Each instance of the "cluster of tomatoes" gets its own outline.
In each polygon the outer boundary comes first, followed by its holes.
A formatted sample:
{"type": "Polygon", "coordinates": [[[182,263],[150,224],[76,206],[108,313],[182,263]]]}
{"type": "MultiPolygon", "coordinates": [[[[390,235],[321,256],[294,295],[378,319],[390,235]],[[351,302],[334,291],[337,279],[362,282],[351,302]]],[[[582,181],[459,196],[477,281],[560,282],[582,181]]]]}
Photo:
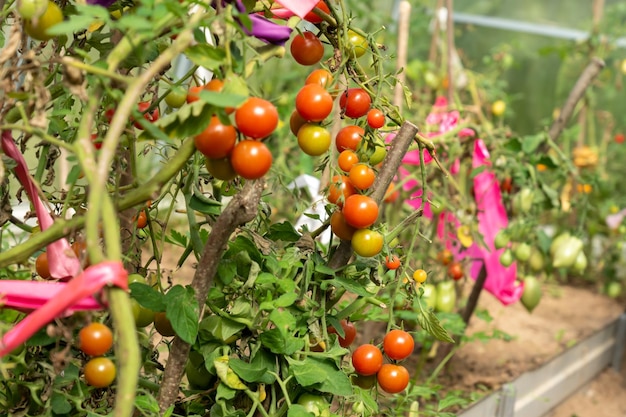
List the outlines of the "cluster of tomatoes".
{"type": "Polygon", "coordinates": [[[112,384],[116,376],[116,368],[114,363],[109,358],[104,356],[111,348],[113,344],[113,335],[111,329],[107,326],[101,323],[93,322],[80,330],[79,335],[79,349],[85,354],[92,357],[84,366],[83,372],[86,382],[90,385],[97,388],[102,388],[107,387],[112,384]]]}
{"type": "Polygon", "coordinates": [[[371,344],[364,344],[358,347],[352,354],[352,364],[358,376],[356,379],[357,384],[364,388],[372,388],[374,381],[374,377],[380,388],[384,391],[391,394],[403,391],[408,385],[410,379],[408,370],[404,366],[396,363],[407,358],[413,353],[415,345],[413,337],[407,332],[403,330],[395,329],[387,333],[383,340],[382,352],[378,346],[371,344]],[[385,355],[392,363],[383,363],[385,355]]]}

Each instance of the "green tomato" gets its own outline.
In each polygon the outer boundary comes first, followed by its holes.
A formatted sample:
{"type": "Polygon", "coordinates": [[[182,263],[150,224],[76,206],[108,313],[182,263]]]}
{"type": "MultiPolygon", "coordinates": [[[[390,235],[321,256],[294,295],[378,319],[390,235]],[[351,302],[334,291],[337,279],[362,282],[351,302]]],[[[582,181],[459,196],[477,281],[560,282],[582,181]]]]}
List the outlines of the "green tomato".
{"type": "Polygon", "coordinates": [[[206,369],[204,357],[198,351],[190,351],[189,358],[185,367],[185,372],[191,388],[199,390],[205,390],[211,387],[213,383],[213,375],[206,369]]]}
{"type": "Polygon", "coordinates": [[[531,254],[528,261],[531,271],[536,272],[540,272],[544,270],[545,266],[545,262],[543,253],[537,248],[533,247],[531,250],[531,254]]]}
{"type": "Polygon", "coordinates": [[[524,279],[524,287],[522,296],[521,301],[525,308],[531,313],[539,303],[542,295],[542,292],[540,284],[536,277],[532,276],[526,276],[524,279]]]}
{"type": "Polygon", "coordinates": [[[432,89],[436,89],[439,87],[440,83],[439,78],[434,72],[430,71],[426,71],[424,74],[424,81],[428,87],[432,89]]]}
{"type": "Polygon", "coordinates": [[[456,303],[456,293],[453,281],[443,281],[438,284],[436,292],[436,310],[440,312],[450,313],[454,310],[456,303]]]}
{"type": "Polygon", "coordinates": [[[525,262],[529,260],[531,253],[532,250],[530,245],[526,243],[519,243],[516,247],[514,253],[516,259],[521,262],[525,262]]]}
{"type": "Polygon", "coordinates": [[[585,271],[588,265],[588,260],[584,252],[585,251],[580,250],[573,265],[573,269],[576,273],[581,274],[585,271]]]}
{"type": "Polygon", "coordinates": [[[504,250],[500,256],[499,260],[501,264],[505,267],[507,267],[511,266],[514,260],[512,251],[508,248],[504,250]]]}
{"type": "Polygon", "coordinates": [[[501,229],[496,235],[494,239],[494,243],[495,249],[501,249],[505,247],[509,244],[510,238],[506,230],[505,229],[501,229]]]}
{"type": "Polygon", "coordinates": [[[528,213],[532,207],[534,199],[534,191],[529,188],[522,188],[513,198],[513,214],[519,214],[528,213]]]}
{"type": "Polygon", "coordinates": [[[135,323],[137,328],[142,328],[147,326],[154,322],[155,312],[149,309],[145,308],[138,303],[137,300],[131,299],[131,306],[135,323]]]}
{"type": "Polygon", "coordinates": [[[305,408],[307,412],[311,413],[317,417],[330,417],[330,406],[326,399],[320,396],[305,392],[298,397],[297,403],[305,408]]]}
{"type": "Polygon", "coordinates": [[[374,166],[382,162],[386,156],[387,155],[387,151],[383,144],[377,144],[376,143],[374,152],[371,155],[369,159],[369,163],[374,166]]]}
{"type": "Polygon", "coordinates": [[[368,43],[366,38],[356,32],[352,30],[348,30],[348,43],[349,51],[352,55],[354,57],[358,58],[364,55],[368,48],[368,43]]]}
{"type": "Polygon", "coordinates": [[[431,284],[426,284],[422,286],[424,291],[422,296],[422,300],[426,303],[427,307],[431,309],[435,309],[436,307],[437,295],[437,291],[435,285],[431,284]]]}
{"type": "Polygon", "coordinates": [[[575,263],[579,253],[581,252],[583,246],[583,242],[578,238],[570,236],[567,240],[563,241],[559,247],[556,250],[553,256],[553,260],[552,264],[554,268],[568,268],[572,267],[575,263]]]}
{"type": "Polygon", "coordinates": [[[17,5],[17,10],[19,15],[24,19],[34,19],[39,17],[43,15],[46,11],[48,7],[48,0],[18,0],[17,5]]]}
{"type": "Polygon", "coordinates": [[[170,90],[165,97],[165,101],[168,106],[172,108],[179,108],[183,106],[186,102],[187,96],[187,91],[181,87],[177,86],[170,90]]]}
{"type": "Polygon", "coordinates": [[[550,256],[554,256],[557,250],[570,236],[569,232],[563,232],[552,240],[549,250],[550,256]]]}
{"type": "Polygon", "coordinates": [[[622,290],[623,290],[622,284],[616,281],[612,281],[606,284],[605,291],[608,296],[612,298],[616,298],[620,296],[622,294],[622,290]]]}
{"type": "Polygon", "coordinates": [[[63,21],[63,14],[61,9],[52,1],[48,1],[48,5],[45,11],[38,19],[32,20],[28,19],[24,21],[24,29],[27,34],[34,39],[42,41],[46,41],[54,37],[48,33],[48,30],[55,25],[63,21]]]}

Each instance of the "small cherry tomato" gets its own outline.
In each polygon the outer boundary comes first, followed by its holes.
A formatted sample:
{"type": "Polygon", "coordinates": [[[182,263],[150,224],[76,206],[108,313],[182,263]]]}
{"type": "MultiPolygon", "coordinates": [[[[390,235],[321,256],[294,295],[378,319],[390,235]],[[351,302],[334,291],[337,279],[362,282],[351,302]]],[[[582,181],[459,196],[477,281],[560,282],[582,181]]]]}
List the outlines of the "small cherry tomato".
{"type": "Polygon", "coordinates": [[[325,128],[321,126],[307,123],[300,128],[297,135],[298,144],[301,150],[308,155],[313,156],[318,156],[324,154],[330,148],[331,142],[331,136],[329,131],[325,128]]]}
{"type": "Polygon", "coordinates": [[[330,220],[330,224],[332,232],[338,237],[343,240],[350,241],[352,238],[356,229],[348,224],[347,224],[343,215],[340,210],[336,210],[331,216],[330,220]]]}
{"type": "Polygon", "coordinates": [[[448,266],[447,272],[449,277],[456,281],[460,280],[464,277],[464,273],[462,265],[458,262],[456,261],[452,261],[448,266]]]}
{"type": "Polygon", "coordinates": [[[451,263],[453,259],[453,255],[451,251],[447,249],[442,249],[437,255],[437,259],[441,264],[446,265],[450,264],[451,263]]]}
{"type": "Polygon", "coordinates": [[[358,229],[366,228],[374,224],[378,217],[379,211],[378,205],[371,197],[359,194],[353,194],[346,198],[342,211],[347,223],[358,229]]]}
{"type": "Polygon", "coordinates": [[[333,99],[329,92],[319,84],[307,84],[301,88],[296,97],[296,109],[301,116],[308,121],[317,122],[321,122],[331,113],[333,105],[333,99]]]}
{"type": "MultiPolygon", "coordinates": [[[[156,122],[159,118],[160,114],[157,106],[152,112],[147,112],[150,107],[153,104],[149,101],[144,101],[139,103],[137,107],[139,112],[143,114],[144,119],[151,123],[156,122]]],[[[139,123],[141,122],[134,120],[133,125],[138,129],[143,130],[143,126],[139,123]]]]}
{"type": "Polygon", "coordinates": [[[352,355],[352,363],[356,372],[360,375],[367,376],[376,374],[381,369],[383,362],[383,355],[379,348],[371,344],[363,344],[354,351],[352,355]]]}
{"type": "Polygon", "coordinates": [[[330,203],[335,204],[342,207],[346,199],[357,192],[347,176],[342,176],[336,175],[332,177],[329,187],[328,194],[327,198],[330,203]]]}
{"type": "Polygon", "coordinates": [[[354,165],[359,162],[358,155],[353,151],[349,149],[346,149],[339,154],[338,159],[338,165],[341,170],[345,172],[349,172],[354,165]]]}
{"type": "Polygon", "coordinates": [[[101,356],[110,350],[113,344],[113,333],[109,327],[101,323],[93,322],[79,331],[79,348],[84,353],[91,356],[101,356]]]}
{"type": "Polygon", "coordinates": [[[307,31],[297,35],[293,39],[290,48],[291,53],[295,61],[301,65],[308,66],[317,64],[323,58],[324,52],[324,46],[318,37],[312,32],[307,31]]]}
{"type": "Polygon", "coordinates": [[[400,196],[400,190],[396,189],[396,187],[394,183],[390,183],[385,194],[384,198],[384,202],[388,203],[392,203],[396,201],[397,201],[400,196]]]}
{"type": "Polygon", "coordinates": [[[343,330],[344,336],[340,336],[337,330],[332,326],[328,328],[328,334],[338,334],[338,339],[340,346],[346,348],[350,346],[354,341],[356,337],[357,333],[355,325],[353,323],[344,319],[339,322],[343,330]]]}
{"type": "Polygon", "coordinates": [[[292,133],[296,136],[297,136],[299,130],[303,125],[307,123],[307,120],[302,117],[297,111],[298,110],[294,110],[291,115],[290,118],[290,129],[292,133]]]}
{"type": "Polygon", "coordinates": [[[408,357],[413,353],[415,344],[412,336],[404,330],[394,329],[386,334],[383,341],[383,349],[388,358],[395,360],[402,360],[408,357]]]}
{"type": "Polygon", "coordinates": [[[395,255],[391,255],[386,257],[385,262],[385,266],[390,270],[394,270],[398,269],[401,265],[401,261],[399,257],[395,255]]]}
{"type": "Polygon", "coordinates": [[[28,19],[24,19],[24,29],[27,34],[35,40],[44,41],[50,40],[53,36],[48,33],[49,29],[63,21],[63,13],[60,7],[56,5],[53,1],[48,1],[45,11],[37,18],[32,20],[28,19]]]}
{"type": "Polygon", "coordinates": [[[373,257],[379,254],[382,250],[384,242],[384,239],[381,233],[366,228],[356,230],[352,236],[351,245],[355,253],[363,257],[373,257]]]}
{"type": "Polygon", "coordinates": [[[171,108],[180,108],[186,103],[187,99],[187,93],[182,87],[178,86],[179,87],[173,87],[166,95],[164,99],[167,105],[171,108]]]}
{"type": "Polygon", "coordinates": [[[359,126],[354,125],[350,125],[341,129],[337,134],[335,139],[337,151],[341,152],[347,149],[351,150],[356,151],[365,133],[364,129],[359,126]]]}
{"type": "Polygon", "coordinates": [[[371,128],[376,129],[383,127],[385,124],[385,116],[383,112],[379,109],[372,108],[367,113],[367,123],[371,128]]]}
{"type": "Polygon", "coordinates": [[[262,139],[270,135],[277,127],[279,118],[277,109],[273,104],[266,100],[256,97],[251,97],[235,111],[235,122],[239,131],[246,136],[255,139],[262,139]]]}
{"type": "Polygon", "coordinates": [[[389,364],[384,364],[378,372],[377,375],[377,382],[381,389],[386,392],[392,394],[398,393],[404,390],[408,385],[410,377],[407,369],[403,365],[389,364]]]}
{"type": "Polygon", "coordinates": [[[253,140],[242,140],[234,148],[230,156],[230,160],[233,168],[237,174],[246,179],[252,180],[263,177],[269,170],[272,164],[272,154],[264,143],[253,140]]]}
{"type": "Polygon", "coordinates": [[[88,361],[84,367],[83,371],[86,382],[90,385],[97,388],[105,388],[112,384],[116,376],[116,368],[114,364],[110,359],[103,357],[97,357],[88,361]]]}
{"type": "Polygon", "coordinates": [[[225,181],[229,181],[236,178],[237,174],[234,169],[231,163],[230,158],[226,157],[227,158],[215,159],[205,158],[205,165],[209,173],[215,178],[219,180],[225,181]]]}
{"type": "Polygon", "coordinates": [[[350,169],[349,174],[349,178],[351,182],[357,189],[361,190],[365,190],[371,187],[374,182],[376,178],[376,174],[372,168],[366,164],[362,163],[357,163],[350,169]]]}
{"type": "Polygon", "coordinates": [[[138,214],[136,218],[136,224],[138,229],[144,229],[148,224],[147,214],[146,214],[145,210],[141,210],[138,214]]]}
{"type": "Polygon", "coordinates": [[[371,97],[366,91],[360,88],[349,88],[341,95],[339,103],[341,108],[346,116],[352,118],[358,118],[367,114],[371,106],[371,97]]]}
{"type": "Polygon", "coordinates": [[[169,319],[166,316],[166,312],[156,312],[154,318],[154,326],[158,333],[165,337],[175,336],[176,334],[169,319]]]}
{"type": "Polygon", "coordinates": [[[49,269],[49,265],[48,261],[47,252],[43,251],[36,259],[35,264],[36,271],[39,276],[44,279],[48,279],[52,277],[49,269]]]}
{"type": "Polygon", "coordinates": [[[322,69],[316,69],[309,74],[305,80],[305,84],[317,84],[324,88],[329,88],[332,84],[333,80],[333,76],[328,70],[322,69]]]}
{"type": "Polygon", "coordinates": [[[208,158],[218,159],[227,157],[232,151],[236,143],[237,137],[237,131],[233,125],[223,125],[217,116],[212,116],[208,125],[203,131],[194,137],[194,142],[197,150],[208,158]]]}
{"type": "MultiPolygon", "coordinates": [[[[316,14],[314,10],[312,10],[304,16],[304,20],[305,20],[311,23],[316,24],[321,23],[323,20],[320,16],[316,14]]],[[[326,13],[330,15],[330,11],[328,5],[322,0],[321,0],[316,4],[315,8],[317,8],[326,13]]]]}
{"type": "Polygon", "coordinates": [[[421,283],[425,282],[427,278],[427,274],[425,270],[421,269],[416,269],[413,274],[413,278],[416,282],[421,283]]]}
{"type": "Polygon", "coordinates": [[[353,57],[358,58],[364,55],[367,50],[369,46],[366,38],[356,32],[352,30],[348,30],[348,44],[349,52],[353,57]]]}
{"type": "Polygon", "coordinates": [[[497,117],[501,117],[504,113],[506,110],[506,103],[502,100],[497,100],[492,104],[491,109],[491,111],[493,115],[497,117]]]}

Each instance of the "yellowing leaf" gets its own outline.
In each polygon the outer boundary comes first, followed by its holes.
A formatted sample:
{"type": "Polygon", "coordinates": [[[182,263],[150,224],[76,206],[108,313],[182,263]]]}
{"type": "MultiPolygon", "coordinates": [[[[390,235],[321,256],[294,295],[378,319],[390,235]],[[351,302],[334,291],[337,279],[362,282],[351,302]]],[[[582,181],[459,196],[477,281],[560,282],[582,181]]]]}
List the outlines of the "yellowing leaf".
{"type": "Polygon", "coordinates": [[[214,365],[216,369],[217,374],[221,381],[227,386],[232,389],[239,390],[246,390],[247,387],[234,372],[228,365],[229,360],[228,356],[221,356],[214,361],[214,365]]]}

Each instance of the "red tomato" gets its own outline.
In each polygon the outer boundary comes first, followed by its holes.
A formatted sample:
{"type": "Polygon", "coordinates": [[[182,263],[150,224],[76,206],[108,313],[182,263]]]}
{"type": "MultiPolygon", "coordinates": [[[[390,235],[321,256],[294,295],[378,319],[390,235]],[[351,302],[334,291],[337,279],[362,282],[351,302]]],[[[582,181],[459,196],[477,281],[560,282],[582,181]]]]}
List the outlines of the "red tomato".
{"type": "Polygon", "coordinates": [[[377,374],[377,380],[381,389],[386,392],[392,394],[398,393],[404,390],[408,385],[410,377],[407,369],[403,365],[389,364],[383,364],[377,374]]]}
{"type": "Polygon", "coordinates": [[[408,357],[413,353],[414,347],[414,339],[409,333],[403,330],[395,329],[385,335],[383,342],[383,349],[388,358],[395,360],[402,360],[408,357]]]}
{"type": "Polygon", "coordinates": [[[97,388],[102,388],[107,387],[112,384],[116,376],[116,368],[114,364],[110,359],[103,357],[97,357],[88,361],[83,370],[86,382],[90,385],[97,388]]]}
{"type": "MultiPolygon", "coordinates": [[[[149,101],[146,101],[138,103],[138,112],[143,113],[143,117],[150,123],[156,122],[159,118],[160,112],[157,106],[151,113],[146,112],[150,107],[152,103],[149,101]]],[[[134,121],[134,126],[138,129],[143,130],[143,126],[137,121],[134,121]]]]}
{"type": "Polygon", "coordinates": [[[146,210],[141,210],[138,214],[136,218],[136,220],[137,228],[141,229],[146,228],[148,224],[147,215],[145,211],[146,210]]]}
{"type": "Polygon", "coordinates": [[[328,334],[338,334],[338,339],[340,346],[346,348],[350,346],[354,341],[356,337],[357,332],[354,324],[344,319],[339,322],[343,330],[344,335],[343,337],[339,336],[338,331],[332,326],[328,328],[328,334]]]}
{"type": "Polygon", "coordinates": [[[201,133],[194,137],[194,142],[197,150],[207,157],[215,159],[223,158],[229,155],[234,147],[237,139],[237,130],[231,125],[224,125],[217,116],[212,116],[208,125],[201,133]]]}
{"type": "Polygon", "coordinates": [[[383,112],[379,109],[370,109],[367,113],[367,122],[370,127],[376,129],[383,127],[385,124],[385,116],[383,112]]]}
{"type": "Polygon", "coordinates": [[[347,223],[358,229],[366,228],[374,224],[378,217],[379,211],[377,204],[371,197],[359,194],[353,194],[346,198],[342,211],[347,223]]]}
{"type": "MultiPolygon", "coordinates": [[[[316,24],[320,23],[324,20],[319,16],[312,9],[312,11],[306,14],[304,18],[304,20],[306,20],[314,24],[316,24]]],[[[320,0],[315,7],[321,10],[327,14],[331,14],[329,8],[323,0],[320,0]]]]}
{"type": "Polygon", "coordinates": [[[364,129],[359,126],[354,125],[350,125],[341,129],[338,133],[335,139],[336,147],[339,152],[348,149],[356,151],[365,133],[364,129]]]}
{"type": "Polygon", "coordinates": [[[512,190],[512,178],[510,177],[506,177],[501,181],[500,186],[501,191],[505,193],[510,194],[512,190]]]}
{"type": "Polygon", "coordinates": [[[338,237],[343,240],[350,241],[355,233],[356,229],[348,224],[347,223],[341,211],[337,210],[330,216],[330,224],[332,232],[338,237]]]}
{"type": "Polygon", "coordinates": [[[351,118],[358,118],[367,114],[371,106],[371,98],[367,92],[360,88],[349,88],[341,95],[339,104],[345,115],[351,118]]]}
{"type": "Polygon", "coordinates": [[[95,133],[91,135],[91,138],[94,148],[98,150],[102,148],[102,140],[99,139],[97,133],[95,133]]]}
{"type": "Polygon", "coordinates": [[[333,98],[320,84],[306,84],[298,93],[296,97],[296,108],[299,114],[306,120],[316,122],[320,122],[326,118],[331,113],[333,105],[333,98]]]}
{"type": "Polygon", "coordinates": [[[230,156],[231,163],[233,168],[237,174],[246,179],[257,179],[263,177],[270,169],[272,162],[272,157],[271,153],[265,144],[261,142],[253,140],[242,140],[234,148],[230,156]]]}
{"type": "Polygon", "coordinates": [[[357,255],[364,257],[373,257],[379,254],[382,250],[384,243],[384,239],[382,234],[374,230],[363,228],[355,231],[352,238],[351,243],[352,248],[357,255]]]}
{"type": "Polygon", "coordinates": [[[373,375],[377,373],[381,369],[383,361],[383,357],[379,348],[371,344],[365,344],[360,346],[353,352],[352,359],[352,363],[357,373],[364,376],[373,375]]]}
{"type": "Polygon", "coordinates": [[[376,174],[373,169],[366,164],[362,163],[357,163],[350,169],[349,174],[349,178],[351,182],[357,189],[362,190],[368,189],[374,182],[376,178],[376,174]]]}
{"type": "Polygon", "coordinates": [[[323,87],[323,88],[327,88],[331,86],[333,79],[332,74],[328,71],[324,69],[316,69],[309,74],[305,80],[305,84],[317,84],[323,87]]]}
{"type": "Polygon", "coordinates": [[[395,270],[399,268],[401,265],[401,261],[399,257],[395,255],[390,255],[392,256],[387,256],[385,259],[385,264],[387,268],[391,270],[395,270]]]}
{"type": "Polygon", "coordinates": [[[307,123],[307,120],[306,120],[299,114],[297,110],[294,110],[291,115],[290,118],[290,129],[293,134],[297,136],[299,130],[303,125],[307,123]]]}
{"type": "Polygon", "coordinates": [[[235,122],[239,131],[244,135],[256,139],[262,139],[270,135],[276,128],[278,124],[278,113],[276,107],[268,101],[257,97],[251,97],[235,111],[235,122]]]}
{"type": "Polygon", "coordinates": [[[340,176],[336,175],[332,177],[329,187],[328,196],[327,198],[329,202],[337,205],[341,207],[344,203],[347,198],[352,195],[356,193],[356,191],[354,187],[349,180],[348,176],[340,176]]]}
{"type": "Polygon", "coordinates": [[[101,356],[110,350],[113,344],[113,334],[109,327],[101,323],[93,322],[79,331],[79,348],[84,353],[91,356],[101,356]]]}
{"type": "Polygon", "coordinates": [[[47,279],[51,278],[48,261],[47,252],[42,252],[36,259],[35,265],[37,274],[43,279],[47,279]]]}
{"type": "Polygon", "coordinates": [[[615,142],[619,144],[620,144],[624,143],[625,139],[625,135],[621,133],[617,133],[619,134],[615,134],[614,139],[615,142]]]}
{"type": "Polygon", "coordinates": [[[300,64],[306,66],[315,65],[322,60],[324,53],[324,46],[317,36],[311,32],[307,31],[300,34],[296,35],[291,43],[290,50],[295,61],[300,64]]]}
{"type": "Polygon", "coordinates": [[[459,262],[454,261],[448,265],[448,271],[447,269],[448,276],[456,281],[462,279],[464,276],[464,272],[462,266],[459,262]]]}
{"type": "Polygon", "coordinates": [[[171,322],[167,317],[165,312],[156,312],[154,316],[154,326],[158,333],[165,337],[171,337],[176,335],[176,333],[172,326],[171,322]]]}
{"type": "Polygon", "coordinates": [[[346,149],[339,154],[338,159],[338,165],[341,170],[345,172],[349,172],[354,165],[359,162],[358,155],[353,151],[349,149],[346,149]]]}
{"type": "Polygon", "coordinates": [[[442,249],[437,255],[437,260],[444,265],[448,265],[453,259],[453,255],[451,251],[447,249],[442,249]]]}

